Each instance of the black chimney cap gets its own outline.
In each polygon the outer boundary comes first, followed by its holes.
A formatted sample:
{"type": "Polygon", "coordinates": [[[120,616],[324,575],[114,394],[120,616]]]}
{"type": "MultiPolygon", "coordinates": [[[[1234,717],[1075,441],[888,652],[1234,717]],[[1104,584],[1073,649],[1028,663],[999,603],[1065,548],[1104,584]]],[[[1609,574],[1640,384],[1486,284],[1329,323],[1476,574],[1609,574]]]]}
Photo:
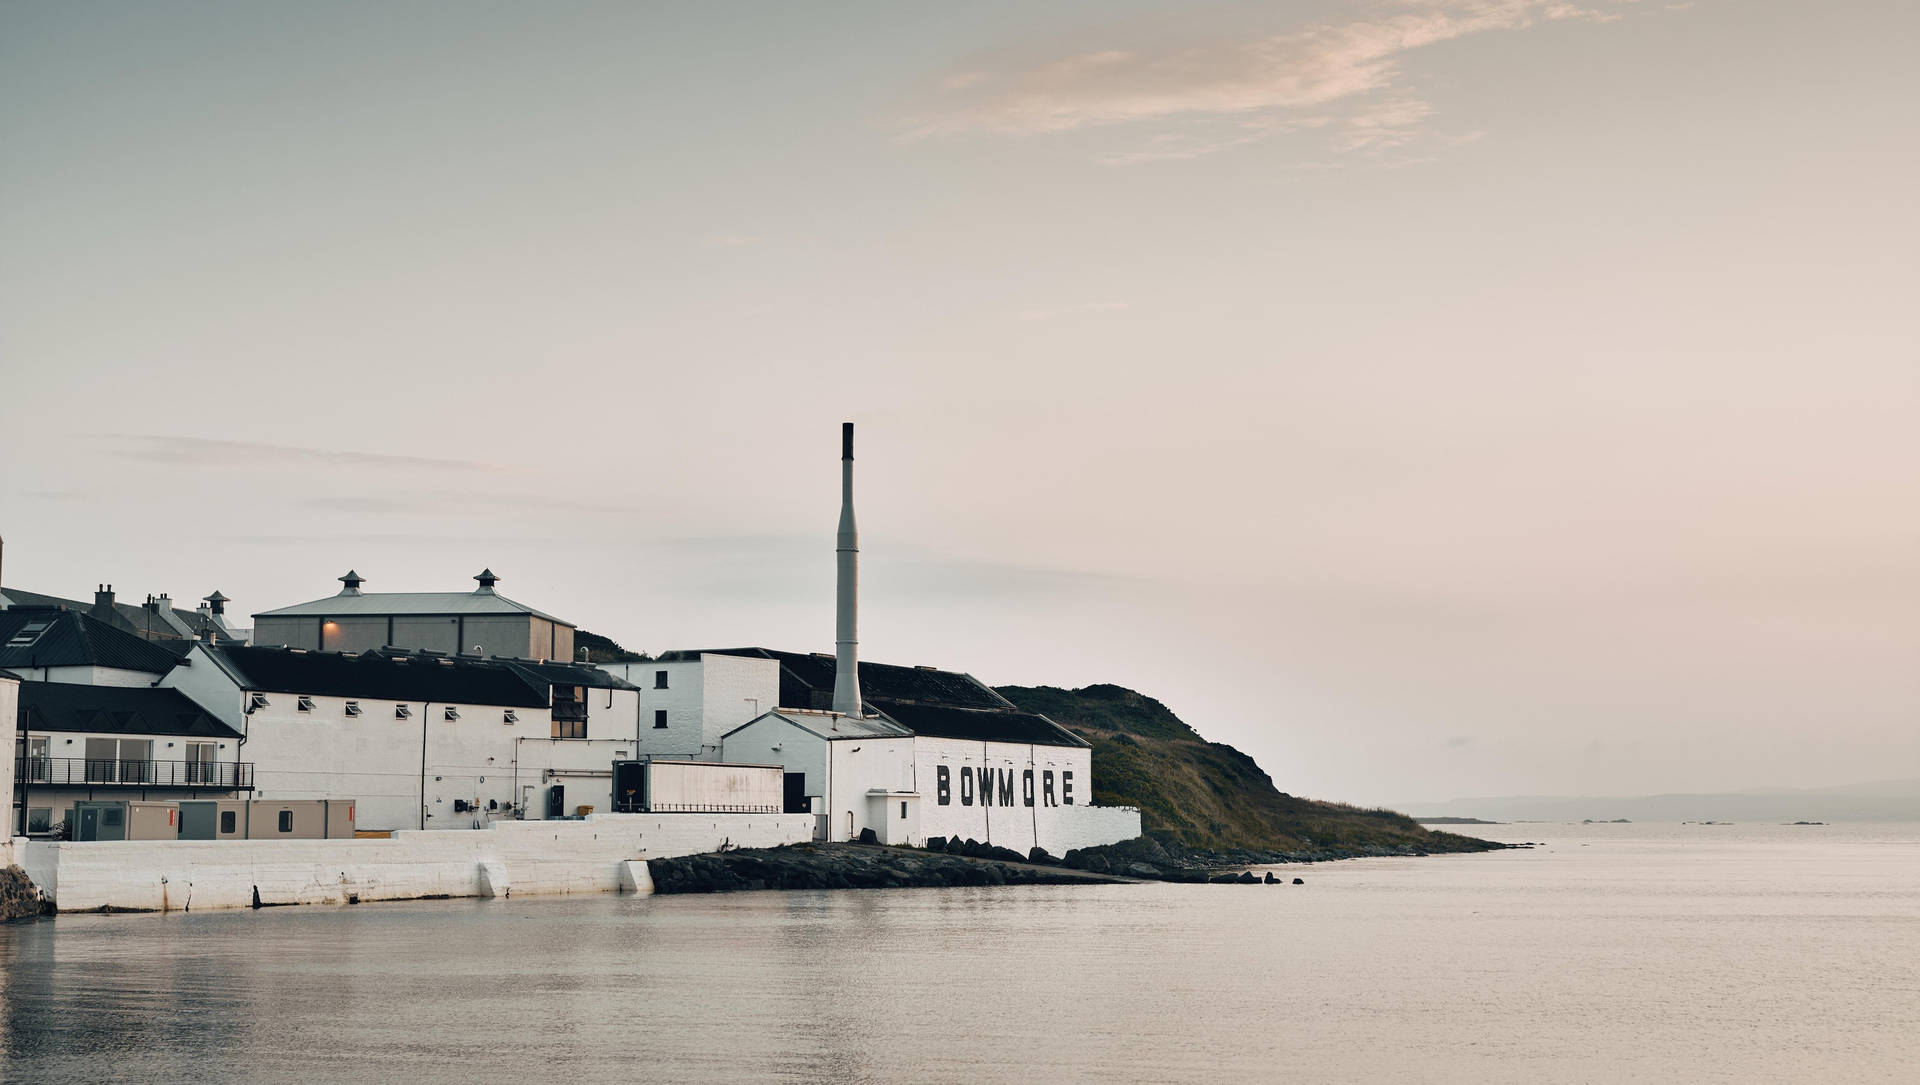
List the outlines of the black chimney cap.
{"type": "Polygon", "coordinates": [[[482,589],[491,589],[500,578],[493,574],[489,567],[472,578],[478,581],[482,589]]]}
{"type": "Polygon", "coordinates": [[[853,459],[853,440],[854,424],[850,422],[843,422],[843,459],[848,460],[853,459]]]}
{"type": "Polygon", "coordinates": [[[356,572],[350,569],[346,574],[336,579],[351,588],[357,588],[364,582],[364,578],[360,577],[356,572]]]}

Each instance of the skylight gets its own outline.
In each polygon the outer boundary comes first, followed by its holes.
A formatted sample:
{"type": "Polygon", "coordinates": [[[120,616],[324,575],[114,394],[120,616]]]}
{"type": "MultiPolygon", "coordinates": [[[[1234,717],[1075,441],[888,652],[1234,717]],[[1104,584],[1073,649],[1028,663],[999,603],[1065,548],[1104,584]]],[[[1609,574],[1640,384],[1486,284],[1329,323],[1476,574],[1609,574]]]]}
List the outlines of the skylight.
{"type": "Polygon", "coordinates": [[[6,648],[20,648],[32,646],[53,624],[51,619],[33,619],[24,624],[7,643],[6,648]]]}

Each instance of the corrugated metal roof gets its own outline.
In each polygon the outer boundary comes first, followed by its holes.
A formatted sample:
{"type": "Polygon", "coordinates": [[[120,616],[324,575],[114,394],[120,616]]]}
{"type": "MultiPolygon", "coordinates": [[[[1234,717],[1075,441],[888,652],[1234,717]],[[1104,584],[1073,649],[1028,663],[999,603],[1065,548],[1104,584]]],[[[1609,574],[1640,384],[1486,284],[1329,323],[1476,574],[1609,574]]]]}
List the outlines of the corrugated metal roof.
{"type": "Polygon", "coordinates": [[[277,617],[344,617],[406,615],[442,615],[527,614],[573,628],[573,624],[490,591],[476,592],[411,592],[342,594],[253,614],[254,619],[277,617]]]}
{"type": "MultiPolygon", "coordinates": [[[[1011,709],[1017,707],[971,675],[928,667],[910,667],[861,661],[858,668],[862,695],[869,700],[909,701],[988,708],[1011,709]]],[[[834,656],[786,652],[754,647],[665,653],[661,659],[689,659],[704,654],[734,655],[773,659],[781,665],[780,699],[782,707],[821,708],[830,707],[837,665],[834,656]]]]}
{"type": "Polygon", "coordinates": [[[242,734],[205,711],[201,706],[177,690],[146,687],[121,687],[30,681],[21,683],[19,698],[21,728],[42,731],[166,735],[239,739],[242,734]]]}
{"type": "Polygon", "coordinates": [[[962,740],[1073,747],[1088,747],[1088,742],[1041,714],[1028,712],[881,701],[869,704],[916,735],[962,740]]]}
{"type": "Polygon", "coordinates": [[[178,657],[164,648],[75,611],[48,607],[15,606],[0,612],[0,666],[24,668],[71,666],[97,666],[164,674],[175,666],[178,657]],[[45,623],[45,628],[28,642],[25,630],[34,623],[45,623]]]}
{"type": "Polygon", "coordinates": [[[781,720],[824,739],[837,740],[872,738],[903,738],[912,736],[912,732],[882,717],[859,718],[829,713],[802,712],[789,709],[783,709],[765,713],[750,722],[728,732],[727,736],[768,718],[781,720]]]}

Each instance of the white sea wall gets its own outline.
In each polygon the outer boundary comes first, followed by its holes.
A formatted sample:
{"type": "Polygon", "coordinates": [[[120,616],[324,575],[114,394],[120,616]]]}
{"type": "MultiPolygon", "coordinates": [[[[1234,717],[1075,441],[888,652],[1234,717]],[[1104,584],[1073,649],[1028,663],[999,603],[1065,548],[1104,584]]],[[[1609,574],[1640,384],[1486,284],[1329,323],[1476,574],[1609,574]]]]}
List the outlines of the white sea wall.
{"type": "Polygon", "coordinates": [[[481,831],[400,831],[388,839],[232,841],[29,842],[18,851],[27,875],[67,913],[107,908],[158,911],[249,907],[256,889],[263,904],[341,904],[358,901],[503,895],[532,895],[618,892],[626,861],[711,852],[723,846],[771,847],[811,840],[814,820],[809,814],[605,814],[578,821],[501,822],[481,831]]]}

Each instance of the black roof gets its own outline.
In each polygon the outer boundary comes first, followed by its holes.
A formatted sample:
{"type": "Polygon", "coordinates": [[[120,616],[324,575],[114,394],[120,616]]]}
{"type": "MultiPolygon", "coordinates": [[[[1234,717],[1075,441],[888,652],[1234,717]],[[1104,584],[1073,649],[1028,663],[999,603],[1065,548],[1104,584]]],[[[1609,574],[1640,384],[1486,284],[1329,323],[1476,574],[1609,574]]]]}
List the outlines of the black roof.
{"type": "Polygon", "coordinates": [[[919,735],[964,740],[1059,746],[1089,746],[1088,742],[1041,714],[1014,710],[980,709],[918,703],[879,701],[868,703],[870,707],[919,735]]]}
{"type": "MultiPolygon", "coordinates": [[[[1086,741],[1040,714],[1022,711],[988,686],[968,674],[921,666],[909,667],[861,661],[858,667],[863,704],[918,734],[934,737],[1056,746],[1088,746],[1086,741]]],[[[837,662],[833,656],[782,652],[758,647],[665,653],[661,659],[692,659],[703,654],[735,655],[772,659],[780,664],[780,703],[781,707],[830,710],[837,662]]]]}
{"type": "Polygon", "coordinates": [[[165,735],[240,739],[241,733],[206,712],[201,706],[177,690],[164,688],[99,686],[70,683],[27,681],[19,686],[19,727],[24,730],[165,735]]]}
{"type": "Polygon", "coordinates": [[[165,648],[77,612],[53,607],[16,606],[0,611],[0,667],[28,668],[70,666],[99,666],[164,674],[177,664],[177,656],[165,648]],[[45,623],[45,629],[28,643],[7,647],[17,636],[24,641],[30,624],[45,623]]]}
{"type": "MultiPolygon", "coordinates": [[[[1015,708],[1009,701],[970,675],[927,667],[909,667],[861,661],[858,670],[864,700],[904,701],[987,708],[1015,708]]],[[[837,661],[830,655],[795,653],[759,648],[736,648],[667,653],[662,659],[690,659],[702,654],[742,655],[776,660],[780,665],[780,701],[783,706],[798,708],[830,708],[837,661]],[[826,704],[814,704],[814,694],[824,692],[830,702],[826,704]]]]}
{"type": "Polygon", "coordinates": [[[250,691],[424,702],[540,708],[549,706],[552,685],[570,685],[626,689],[636,688],[622,679],[587,666],[388,650],[349,654],[274,647],[223,645],[204,648],[209,656],[232,674],[241,687],[250,691]]]}

